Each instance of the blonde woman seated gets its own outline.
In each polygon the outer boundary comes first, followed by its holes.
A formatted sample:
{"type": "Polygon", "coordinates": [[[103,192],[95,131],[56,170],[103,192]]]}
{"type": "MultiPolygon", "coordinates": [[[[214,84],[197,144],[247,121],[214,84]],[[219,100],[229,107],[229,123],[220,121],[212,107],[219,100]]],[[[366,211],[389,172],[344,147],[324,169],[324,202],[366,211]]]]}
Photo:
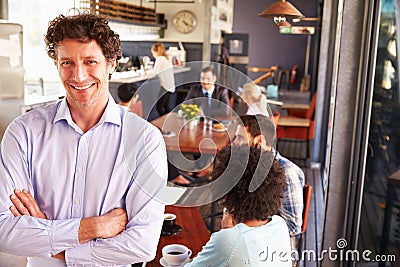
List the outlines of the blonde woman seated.
{"type": "Polygon", "coordinates": [[[286,186],[286,179],[283,171],[277,162],[273,160],[273,156],[270,152],[254,147],[242,146],[229,146],[220,151],[217,156],[216,166],[212,174],[213,179],[228,179],[233,183],[238,182],[226,195],[223,200],[225,208],[222,224],[223,229],[212,234],[210,239],[199,254],[192,261],[184,266],[198,267],[211,266],[215,267],[226,266],[233,266],[237,267],[246,266],[259,267],[263,266],[292,267],[290,240],[288,229],[286,223],[280,216],[276,215],[281,206],[286,186]],[[254,178],[262,183],[254,192],[249,192],[249,185],[254,178]]]}
{"type": "Polygon", "coordinates": [[[263,93],[261,91],[260,87],[253,83],[247,83],[243,85],[243,90],[241,96],[246,103],[247,103],[248,109],[246,114],[249,115],[253,115],[260,114],[264,115],[268,117],[270,116],[268,109],[267,99],[263,93]]]}

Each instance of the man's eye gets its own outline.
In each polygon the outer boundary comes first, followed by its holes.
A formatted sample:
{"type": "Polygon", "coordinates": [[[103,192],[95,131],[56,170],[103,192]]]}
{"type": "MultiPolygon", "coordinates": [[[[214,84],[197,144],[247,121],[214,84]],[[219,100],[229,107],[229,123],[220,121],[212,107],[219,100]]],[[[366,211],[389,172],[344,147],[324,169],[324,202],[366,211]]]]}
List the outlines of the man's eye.
{"type": "Polygon", "coordinates": [[[94,60],[88,60],[87,63],[90,64],[95,64],[98,62],[94,60]]]}
{"type": "Polygon", "coordinates": [[[63,61],[63,63],[62,61],[60,65],[64,66],[67,65],[71,65],[71,62],[69,61],[63,61]]]}

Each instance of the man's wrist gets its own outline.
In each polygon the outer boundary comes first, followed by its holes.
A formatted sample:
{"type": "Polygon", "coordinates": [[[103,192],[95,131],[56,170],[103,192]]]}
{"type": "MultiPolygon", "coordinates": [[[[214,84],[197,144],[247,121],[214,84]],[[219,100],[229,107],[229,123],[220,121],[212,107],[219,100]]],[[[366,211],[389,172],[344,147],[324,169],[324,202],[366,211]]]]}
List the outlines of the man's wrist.
{"type": "Polygon", "coordinates": [[[97,221],[99,217],[91,217],[87,218],[82,218],[80,222],[78,233],[78,240],[80,244],[86,243],[87,242],[95,238],[100,237],[99,229],[97,227],[97,221]]]}

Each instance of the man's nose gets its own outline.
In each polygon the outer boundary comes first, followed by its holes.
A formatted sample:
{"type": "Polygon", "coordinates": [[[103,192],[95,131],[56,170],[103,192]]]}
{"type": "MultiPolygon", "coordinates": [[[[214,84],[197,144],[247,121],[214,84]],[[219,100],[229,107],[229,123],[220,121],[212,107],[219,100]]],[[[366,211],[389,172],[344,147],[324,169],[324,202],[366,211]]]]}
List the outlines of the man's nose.
{"type": "Polygon", "coordinates": [[[78,82],[83,81],[87,78],[87,73],[86,69],[83,65],[79,64],[76,64],[74,68],[74,77],[73,75],[74,80],[78,82]]]}

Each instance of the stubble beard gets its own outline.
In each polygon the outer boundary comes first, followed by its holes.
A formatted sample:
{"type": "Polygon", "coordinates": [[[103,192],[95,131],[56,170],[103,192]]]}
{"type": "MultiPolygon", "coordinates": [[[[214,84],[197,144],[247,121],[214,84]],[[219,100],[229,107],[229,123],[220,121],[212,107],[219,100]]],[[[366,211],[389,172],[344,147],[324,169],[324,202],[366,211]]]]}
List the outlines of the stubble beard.
{"type": "Polygon", "coordinates": [[[107,87],[105,85],[104,87],[96,92],[91,98],[90,101],[86,102],[84,102],[80,101],[75,98],[71,94],[67,92],[67,93],[72,101],[76,107],[81,108],[86,108],[91,106],[97,104],[97,100],[102,96],[107,93],[108,93],[107,87]]]}

